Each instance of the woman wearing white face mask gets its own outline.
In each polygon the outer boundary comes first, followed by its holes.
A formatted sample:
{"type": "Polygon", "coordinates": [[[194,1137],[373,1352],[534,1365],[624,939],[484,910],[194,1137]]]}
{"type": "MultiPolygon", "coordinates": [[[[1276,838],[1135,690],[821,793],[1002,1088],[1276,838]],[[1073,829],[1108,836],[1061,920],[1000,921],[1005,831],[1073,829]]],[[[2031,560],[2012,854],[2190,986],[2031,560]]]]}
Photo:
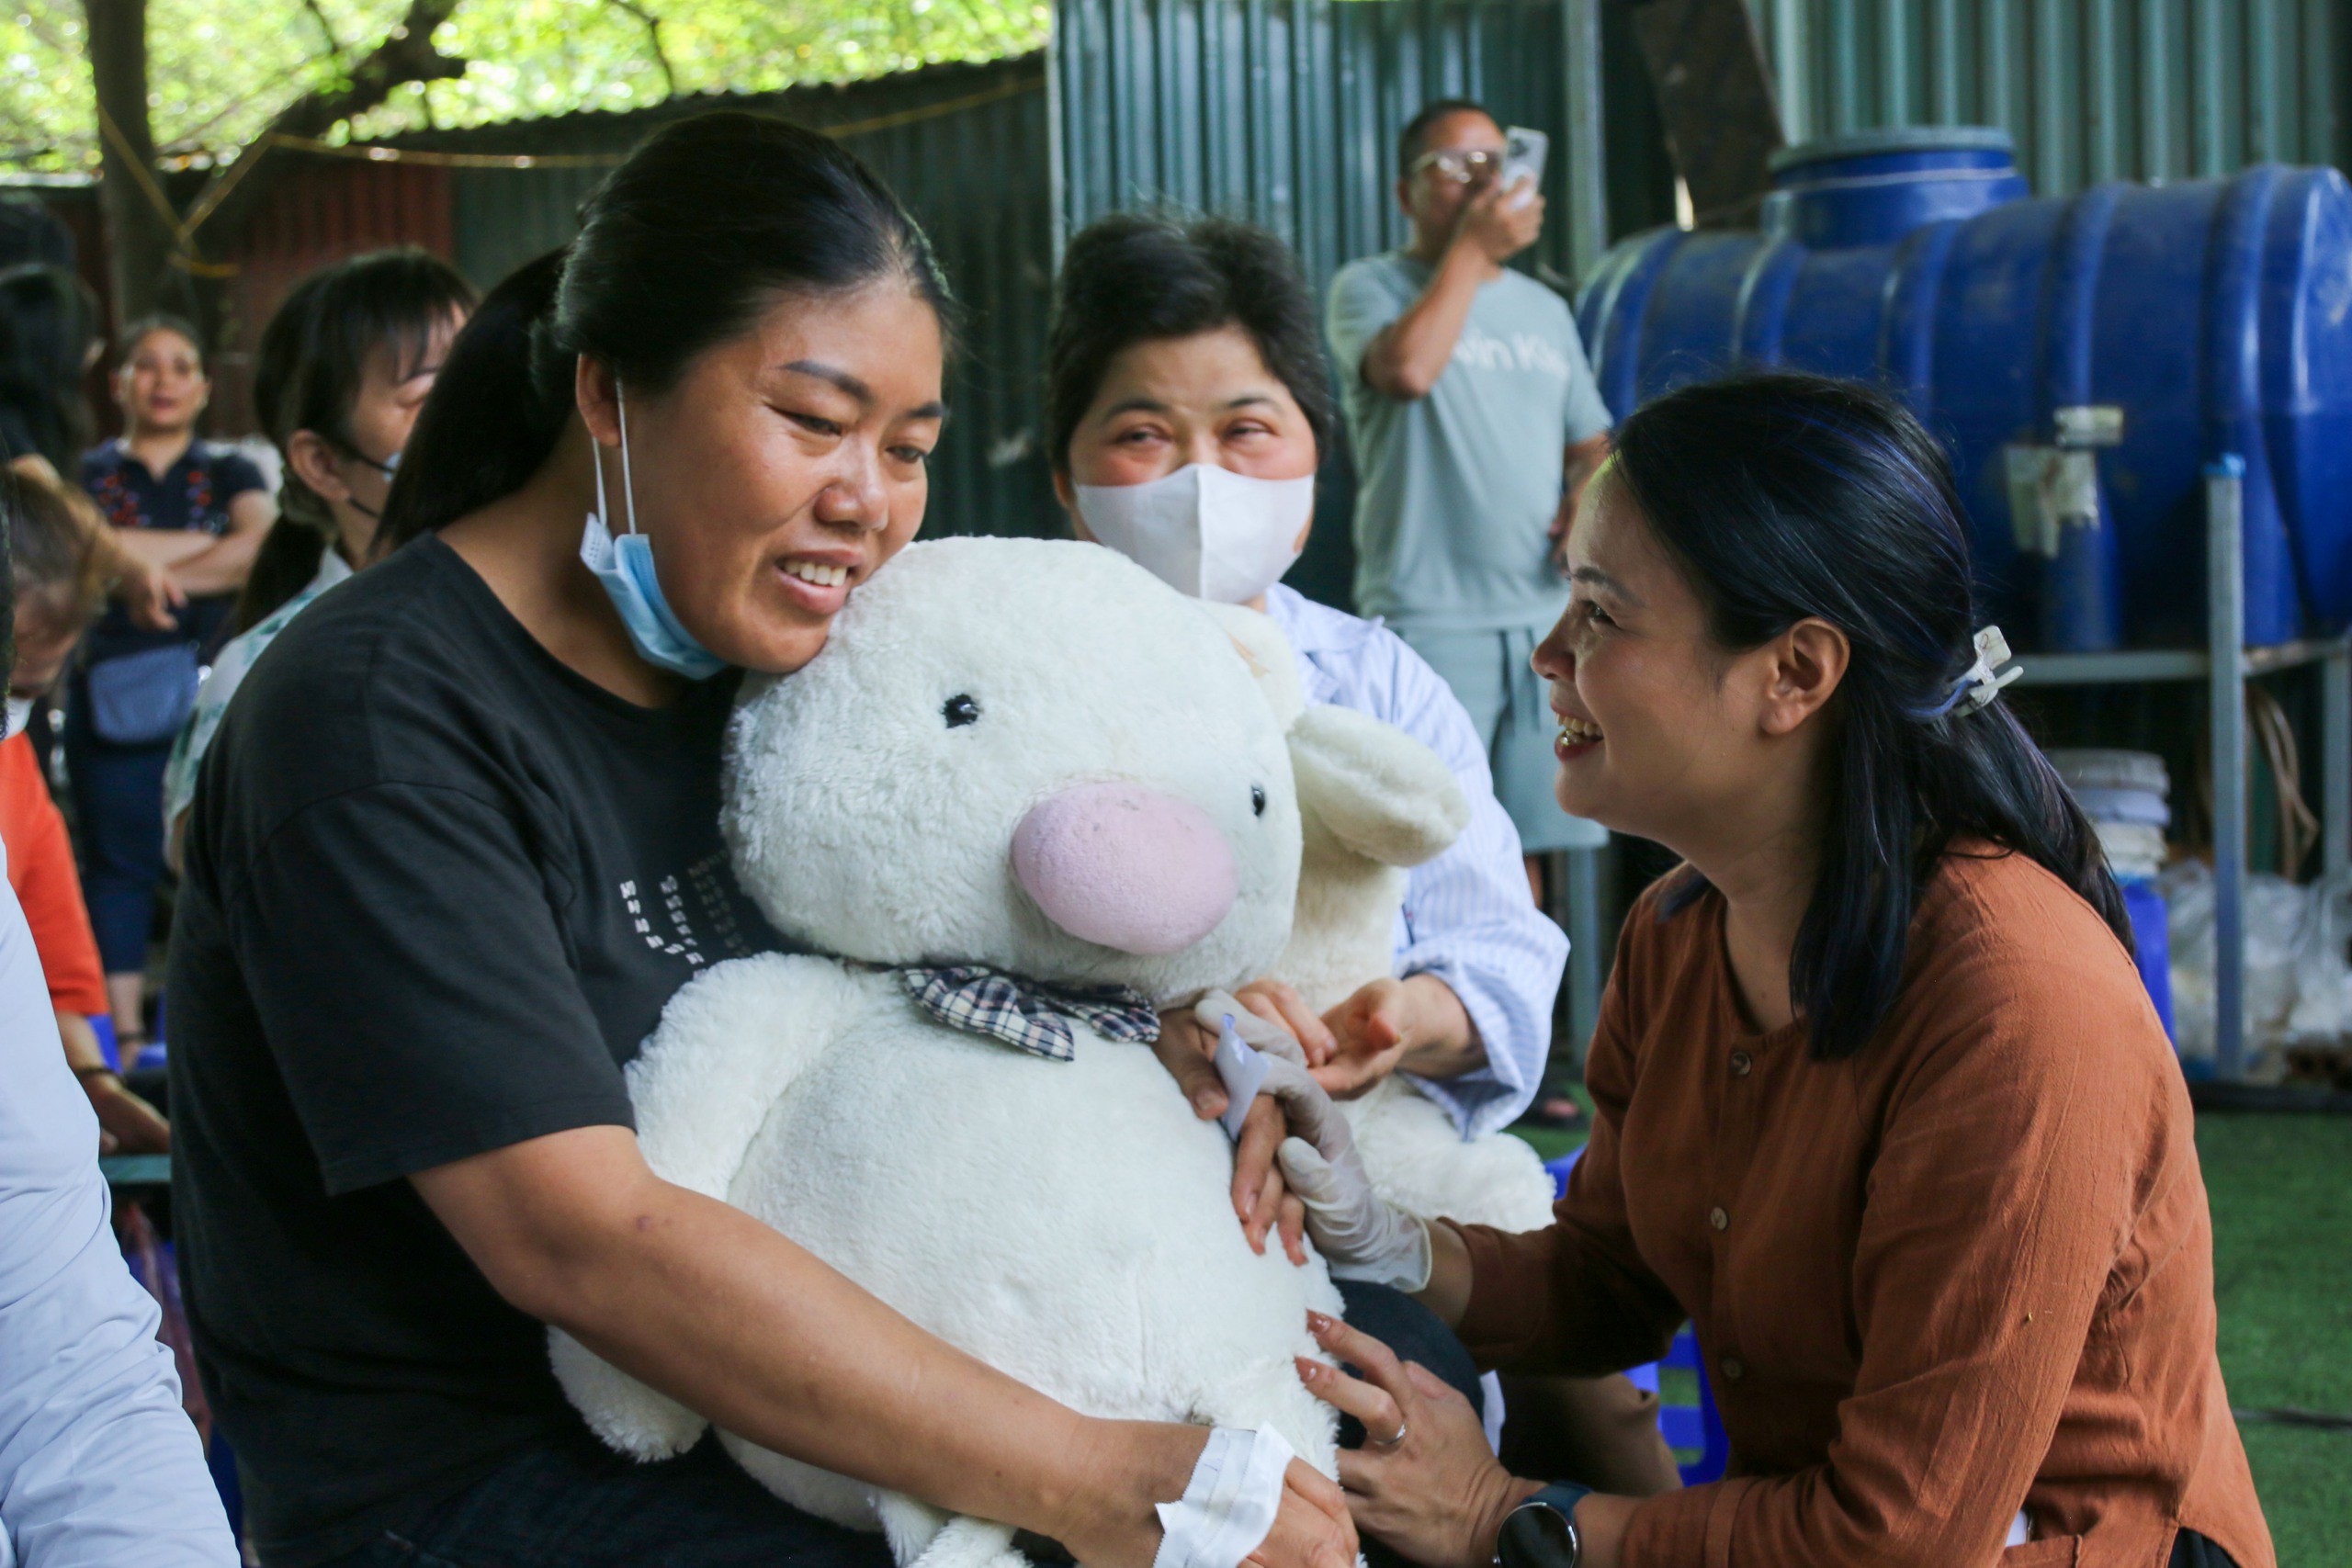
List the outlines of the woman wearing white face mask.
{"type": "Polygon", "coordinates": [[[1250,998],[1297,1034],[1331,1093],[1359,1093],[1399,1067],[1417,1075],[1467,1134],[1506,1124],[1526,1105],[1548,1050],[1550,1013],[1565,959],[1566,939],[1529,899],[1515,833],[1495,801],[1489,774],[1461,708],[1425,664],[1380,626],[1308,601],[1277,581],[1302,552],[1310,526],[1318,453],[1335,427],[1311,300],[1278,240],[1242,224],[1122,215],[1101,220],[1072,241],[1058,284],[1049,354],[1049,409],[1057,491],[1081,536],[1118,549],[1187,593],[1267,612],[1293,641],[1309,700],[1359,708],[1408,730],[1445,758],[1473,803],[1473,826],[1450,852],[1414,874],[1407,906],[1410,942],[1397,955],[1400,978],[1373,981],[1325,1018],[1315,1018],[1277,977],[1250,998]]]}
{"type": "MultiPolygon", "coordinates": [[[[1415,736],[1444,760],[1472,803],[1472,824],[1453,848],[1411,874],[1394,976],[1374,980],[1318,1019],[1277,975],[1243,990],[1242,999],[1299,1037],[1320,1083],[1334,1095],[1357,1094],[1402,1070],[1470,1135],[1505,1125],[1525,1109],[1540,1082],[1567,942],[1531,900],[1517,833],[1496,796],[1487,763],[1468,716],[1440,677],[1392,632],[1306,598],[1278,581],[1307,540],[1319,452],[1337,428],[1312,297],[1279,240],[1247,224],[1127,214],[1102,219],[1073,239],[1064,260],[1050,332],[1048,418],[1057,491],[1080,536],[1118,549],[1186,593],[1265,611],[1293,643],[1307,699],[1363,710],[1415,736]]],[[[1644,1402],[1622,1381],[1512,1393],[1516,1409],[1567,1395],[1553,1436],[1627,1490],[1647,1492],[1676,1484],[1676,1472],[1644,1402]]],[[[1171,1032],[1162,1053],[1212,1113],[1224,1103],[1213,1073],[1171,1032]]]]}

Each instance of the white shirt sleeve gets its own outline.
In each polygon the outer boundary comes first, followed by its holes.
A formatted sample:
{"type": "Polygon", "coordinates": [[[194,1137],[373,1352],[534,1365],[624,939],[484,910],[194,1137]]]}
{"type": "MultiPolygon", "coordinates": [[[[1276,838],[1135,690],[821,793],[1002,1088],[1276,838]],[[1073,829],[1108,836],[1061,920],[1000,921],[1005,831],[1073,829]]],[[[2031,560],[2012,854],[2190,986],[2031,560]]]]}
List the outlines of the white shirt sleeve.
{"type": "Polygon", "coordinates": [[[98,1130],[87,1100],[66,1066],[29,932],[13,893],[0,884],[0,1562],[40,1568],[231,1568],[240,1561],[193,1427],[184,1413],[171,1352],[155,1339],[159,1309],[127,1270],[110,1230],[108,1192],[96,1167],[98,1130]]]}
{"type": "Polygon", "coordinates": [[[1551,1046],[1553,1013],[1568,952],[1568,938],[1532,903],[1519,834],[1494,793],[1489,766],[1466,713],[1439,675],[1398,640],[1395,715],[1389,720],[1432,750],[1454,774],[1471,804],[1470,822],[1453,846],[1409,874],[1396,957],[1398,974],[1430,973],[1454,991],[1476,1028],[1488,1057],[1484,1066],[1447,1080],[1406,1076],[1447,1111],[1465,1139],[1508,1125],[1526,1109],[1539,1088],[1551,1046]]]}

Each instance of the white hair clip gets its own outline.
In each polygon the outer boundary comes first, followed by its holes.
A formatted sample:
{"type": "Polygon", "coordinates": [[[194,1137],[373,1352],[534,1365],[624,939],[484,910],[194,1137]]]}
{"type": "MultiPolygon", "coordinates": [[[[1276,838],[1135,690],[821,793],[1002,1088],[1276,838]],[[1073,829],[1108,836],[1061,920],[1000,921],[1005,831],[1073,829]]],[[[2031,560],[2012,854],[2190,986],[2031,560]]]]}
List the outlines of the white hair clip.
{"type": "Polygon", "coordinates": [[[1964,703],[1969,712],[1980,711],[1999,696],[2003,689],[2023,676],[2023,667],[2013,667],[2003,672],[1999,667],[2009,662],[2012,654],[2000,629],[1996,625],[1976,632],[1973,641],[1976,660],[1956,681],[1944,703],[1919,715],[1925,718],[1941,717],[1964,703]]]}

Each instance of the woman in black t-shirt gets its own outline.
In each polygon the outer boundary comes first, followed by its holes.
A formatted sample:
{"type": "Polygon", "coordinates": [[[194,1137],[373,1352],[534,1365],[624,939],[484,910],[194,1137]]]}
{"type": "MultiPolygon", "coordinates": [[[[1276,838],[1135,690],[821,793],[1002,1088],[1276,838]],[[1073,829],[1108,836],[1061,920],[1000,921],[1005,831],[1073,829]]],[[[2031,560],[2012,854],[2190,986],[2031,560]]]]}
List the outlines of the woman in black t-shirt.
{"type": "MultiPolygon", "coordinates": [[[[454,344],[399,469],[379,545],[397,553],[310,607],[255,664],[204,763],[192,811],[170,983],[177,1222],[200,1371],[246,1485],[249,1526],[272,1568],[324,1563],[886,1563],[884,1545],[796,1513],[704,1444],[685,1458],[639,1466],[600,1449],[564,1403],[547,1365],[545,1323],[759,1445],[915,1496],[1051,1536],[1096,1568],[1146,1568],[1160,1542],[1155,1506],[1183,1495],[1207,1438],[1204,1427],[1083,1418],[919,1330],[772,1229],[652,1174],[636,1145],[621,1073],[673,992],[703,965],[776,942],[734,883],[718,831],[719,744],[738,669],[789,673],[816,655],[842,603],[917,531],[940,423],[944,295],[922,235],[872,175],[834,142],[777,120],[728,113],[683,121],[656,134],[587,202],[578,240],[501,285],[454,344]]],[[[1256,1559],[1265,1568],[1346,1568],[1356,1545],[1338,1488],[1299,1465],[1256,1559]]]]}

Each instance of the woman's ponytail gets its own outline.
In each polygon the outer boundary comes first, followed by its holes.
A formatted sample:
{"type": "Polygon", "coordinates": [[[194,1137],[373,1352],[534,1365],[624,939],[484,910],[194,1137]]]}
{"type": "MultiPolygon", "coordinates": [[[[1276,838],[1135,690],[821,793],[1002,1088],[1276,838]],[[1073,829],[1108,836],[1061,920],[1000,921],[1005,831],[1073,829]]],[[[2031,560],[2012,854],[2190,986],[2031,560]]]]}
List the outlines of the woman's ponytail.
{"type": "MultiPolygon", "coordinates": [[[[2084,897],[2129,949],[2132,929],[2091,824],[2004,701],[1951,701],[1973,681],[1975,622],[1963,516],[1943,452],[1900,402],[1868,386],[1806,375],[1760,372],[1685,388],[1647,403],[1621,424],[1607,482],[1620,485],[1707,605],[1713,640],[1736,651],[1758,647],[1812,616],[1846,633],[1851,659],[1838,692],[1816,883],[1792,953],[1791,985],[1816,1057],[1849,1057],[1865,1045],[1891,1008],[1902,984],[1909,928],[1923,889],[1956,839],[1980,839],[2037,862],[2084,897]]],[[[1706,886],[1696,875],[1667,896],[1666,913],[1681,909],[1706,886]]]]}
{"type": "Polygon", "coordinates": [[[569,361],[549,344],[549,326],[568,251],[558,249],[522,265],[486,296],[453,343],[403,453],[374,543],[379,558],[422,534],[433,532],[520,489],[551,455],[573,411],[569,361]]]}
{"type": "Polygon", "coordinates": [[[260,544],[237,598],[231,622],[231,635],[242,635],[297,597],[316,578],[336,528],[331,513],[322,522],[311,509],[325,506],[289,469],[282,479],[278,495],[279,515],[260,544]]]}

